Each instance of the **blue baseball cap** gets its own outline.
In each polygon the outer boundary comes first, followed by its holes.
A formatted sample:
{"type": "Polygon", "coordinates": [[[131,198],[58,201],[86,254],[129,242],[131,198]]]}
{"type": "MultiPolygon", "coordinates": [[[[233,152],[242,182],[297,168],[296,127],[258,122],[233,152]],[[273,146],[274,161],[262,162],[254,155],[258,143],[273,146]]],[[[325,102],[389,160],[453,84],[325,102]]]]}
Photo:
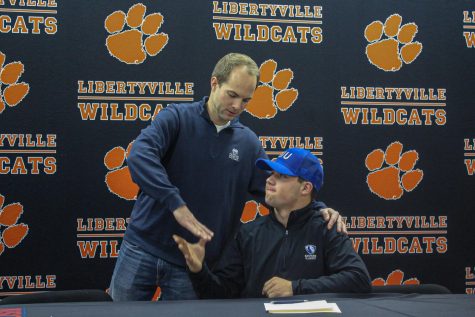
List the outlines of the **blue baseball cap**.
{"type": "Polygon", "coordinates": [[[290,148],[284,152],[274,161],[263,159],[258,159],[256,162],[256,166],[261,169],[274,171],[280,174],[299,177],[312,183],[315,190],[319,191],[323,185],[323,175],[324,177],[323,169],[317,157],[307,150],[298,148],[290,148]]]}

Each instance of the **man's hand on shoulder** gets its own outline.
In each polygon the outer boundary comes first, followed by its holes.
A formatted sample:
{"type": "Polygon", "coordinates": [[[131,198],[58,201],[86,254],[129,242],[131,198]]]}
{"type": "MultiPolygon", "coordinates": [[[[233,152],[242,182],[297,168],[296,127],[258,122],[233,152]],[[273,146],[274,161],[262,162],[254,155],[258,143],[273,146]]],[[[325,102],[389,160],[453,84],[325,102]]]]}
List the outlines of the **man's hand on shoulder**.
{"type": "Polygon", "coordinates": [[[205,254],[205,248],[206,240],[200,239],[198,243],[192,244],[187,241],[181,237],[173,234],[173,240],[177,243],[178,247],[185,257],[186,263],[190,271],[194,273],[201,272],[205,254]]]}
{"type": "Polygon", "coordinates": [[[335,209],[329,208],[322,208],[320,211],[324,219],[324,220],[328,222],[327,228],[330,229],[336,224],[337,232],[339,232],[347,235],[348,234],[346,226],[342,219],[342,218],[338,211],[333,210],[335,209]]]}
{"type": "Polygon", "coordinates": [[[195,218],[195,217],[191,212],[186,205],[183,205],[172,212],[176,220],[181,226],[185,228],[197,237],[206,241],[210,241],[214,234],[213,232],[195,218]]]}
{"type": "Polygon", "coordinates": [[[291,281],[278,277],[274,276],[265,283],[262,292],[262,294],[268,297],[269,298],[280,297],[293,296],[292,283],[291,281]]]}

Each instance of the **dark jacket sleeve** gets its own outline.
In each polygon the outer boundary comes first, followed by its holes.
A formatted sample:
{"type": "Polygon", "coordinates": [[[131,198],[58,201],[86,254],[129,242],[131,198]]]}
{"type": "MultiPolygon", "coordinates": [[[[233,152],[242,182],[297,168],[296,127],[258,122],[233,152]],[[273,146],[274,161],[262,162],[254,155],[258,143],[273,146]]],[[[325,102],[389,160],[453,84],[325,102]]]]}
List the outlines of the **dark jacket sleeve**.
{"type": "Polygon", "coordinates": [[[178,189],[170,181],[168,177],[167,172],[162,163],[163,158],[165,157],[169,149],[175,142],[179,132],[179,116],[174,106],[170,105],[159,113],[150,126],[144,129],[134,142],[129,155],[127,159],[127,163],[133,180],[140,188],[144,193],[158,201],[167,208],[170,212],[185,204],[181,197],[178,189]]]}
{"type": "Polygon", "coordinates": [[[263,148],[258,144],[259,151],[256,156],[254,160],[253,173],[248,187],[248,191],[258,202],[263,203],[265,202],[265,187],[266,179],[270,176],[270,172],[260,169],[255,165],[255,161],[260,158],[269,159],[263,148]]]}
{"type": "Polygon", "coordinates": [[[350,239],[344,234],[337,233],[335,228],[329,230],[324,228],[325,243],[324,247],[325,267],[326,275],[315,279],[303,279],[292,281],[292,286],[294,295],[302,294],[317,293],[341,292],[366,293],[371,291],[371,282],[369,274],[363,261],[360,257],[354,250],[350,239]]]}
{"type": "Polygon", "coordinates": [[[214,298],[239,298],[244,286],[244,271],[241,250],[239,240],[240,233],[236,236],[227,246],[220,260],[212,272],[205,263],[201,272],[189,274],[194,288],[197,293],[199,298],[207,299],[214,298]]]}

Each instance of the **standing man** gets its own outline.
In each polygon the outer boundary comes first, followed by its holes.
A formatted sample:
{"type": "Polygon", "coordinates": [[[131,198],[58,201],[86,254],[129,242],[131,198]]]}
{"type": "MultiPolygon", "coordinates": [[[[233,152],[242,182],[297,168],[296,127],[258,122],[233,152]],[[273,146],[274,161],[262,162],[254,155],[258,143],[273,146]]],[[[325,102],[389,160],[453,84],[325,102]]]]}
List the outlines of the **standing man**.
{"type": "MultiPolygon", "coordinates": [[[[134,143],[127,160],[133,181],[140,187],[141,191],[133,208],[113,274],[110,287],[111,296],[115,301],[138,300],[151,300],[159,284],[161,288],[161,300],[196,299],[183,257],[172,239],[172,234],[178,234],[188,240],[198,238],[208,242],[207,260],[211,265],[216,262],[226,242],[237,229],[242,211],[249,194],[262,199],[267,173],[254,166],[255,159],[267,157],[255,133],[240,123],[238,118],[252,97],[258,82],[259,70],[255,62],[247,55],[232,53],[223,57],[215,66],[210,82],[211,90],[209,98],[205,97],[200,101],[187,104],[172,104],[160,112],[150,126],[143,130],[134,143]]],[[[338,212],[333,213],[329,226],[338,218],[338,212]]]]}
{"type": "Polygon", "coordinates": [[[258,159],[256,164],[259,168],[272,171],[266,183],[265,202],[274,208],[270,215],[243,225],[224,253],[216,268],[212,271],[203,264],[206,240],[201,239],[197,244],[191,244],[182,238],[175,235],[174,239],[185,257],[195,289],[201,298],[268,297],[281,297],[312,293],[337,292],[371,292],[371,282],[365,264],[355,251],[350,240],[347,236],[328,229],[319,211],[323,205],[313,199],[323,183],[323,170],[317,158],[307,150],[294,148],[285,152],[274,161],[258,159]]]}

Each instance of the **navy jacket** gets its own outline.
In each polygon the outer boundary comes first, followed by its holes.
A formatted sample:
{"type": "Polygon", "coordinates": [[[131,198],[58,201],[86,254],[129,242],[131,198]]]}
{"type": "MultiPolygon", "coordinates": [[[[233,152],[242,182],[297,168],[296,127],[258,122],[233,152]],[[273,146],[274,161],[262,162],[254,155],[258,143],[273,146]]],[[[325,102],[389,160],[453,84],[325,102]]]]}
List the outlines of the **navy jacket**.
{"type": "Polygon", "coordinates": [[[218,133],[208,114],[205,105],[207,98],[198,102],[170,105],[159,113],[150,126],[144,129],[135,141],[127,161],[133,181],[142,189],[133,209],[124,239],[165,260],[181,266],[185,265],[184,258],[172,238],[172,234],[178,234],[190,241],[196,241],[195,237],[176,222],[172,212],[177,208],[186,204],[197,219],[213,231],[215,235],[209,245],[209,252],[206,259],[212,263],[216,261],[226,242],[237,230],[244,205],[249,198],[249,193],[255,195],[261,200],[264,196],[265,181],[267,174],[255,167],[255,160],[267,157],[255,133],[235,119],[229,126],[218,133]]]}
{"type": "Polygon", "coordinates": [[[324,205],[314,201],[306,207],[291,213],[286,228],[277,220],[273,211],[269,216],[260,218],[242,226],[235,238],[230,244],[212,273],[205,264],[202,271],[196,274],[190,273],[194,287],[200,298],[262,297],[262,290],[265,282],[275,276],[292,281],[293,295],[313,293],[336,292],[371,292],[370,276],[363,261],[354,250],[351,242],[347,236],[336,232],[335,227],[329,230],[319,211],[324,205]]]}

